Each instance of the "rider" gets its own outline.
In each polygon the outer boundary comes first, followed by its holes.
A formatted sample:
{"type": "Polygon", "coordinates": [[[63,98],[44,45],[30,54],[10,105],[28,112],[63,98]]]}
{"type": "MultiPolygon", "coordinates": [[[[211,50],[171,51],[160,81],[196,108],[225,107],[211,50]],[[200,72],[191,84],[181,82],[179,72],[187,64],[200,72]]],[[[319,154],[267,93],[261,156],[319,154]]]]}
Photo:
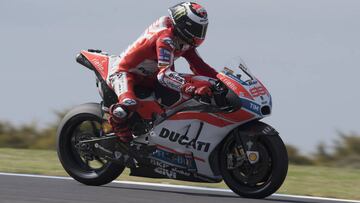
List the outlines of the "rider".
{"type": "Polygon", "coordinates": [[[184,2],[169,8],[170,16],[164,16],[159,19],[150,26],[141,37],[136,40],[128,49],[121,54],[121,58],[118,66],[114,66],[111,70],[107,82],[113,89],[118,97],[118,103],[111,106],[109,110],[111,116],[109,122],[113,127],[114,131],[121,141],[128,142],[132,140],[132,134],[128,128],[126,122],[138,106],[138,100],[134,93],[134,84],[144,83],[147,80],[156,80],[164,86],[179,92],[183,95],[190,97],[196,95],[204,96],[207,95],[211,96],[211,92],[210,88],[211,84],[208,80],[202,80],[195,76],[203,76],[216,78],[217,72],[202,60],[196,51],[196,47],[200,46],[205,39],[208,23],[207,12],[201,5],[191,2],[184,2]],[[180,57],[184,57],[190,65],[190,68],[195,75],[184,74],[180,74],[174,71],[174,60],[180,57]]]}

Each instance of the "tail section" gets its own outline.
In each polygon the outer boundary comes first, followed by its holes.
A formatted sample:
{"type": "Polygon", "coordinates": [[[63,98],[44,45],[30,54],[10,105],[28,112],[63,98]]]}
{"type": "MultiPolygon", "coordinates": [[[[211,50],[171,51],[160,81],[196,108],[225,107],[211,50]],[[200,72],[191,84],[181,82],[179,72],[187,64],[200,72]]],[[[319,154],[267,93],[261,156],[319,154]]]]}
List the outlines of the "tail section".
{"type": "Polygon", "coordinates": [[[88,68],[95,71],[96,75],[102,79],[102,80],[106,81],[106,80],[108,73],[109,56],[104,54],[100,51],[94,50],[90,50],[88,51],[82,50],[78,56],[77,57],[77,62],[78,62],[88,68]]]}

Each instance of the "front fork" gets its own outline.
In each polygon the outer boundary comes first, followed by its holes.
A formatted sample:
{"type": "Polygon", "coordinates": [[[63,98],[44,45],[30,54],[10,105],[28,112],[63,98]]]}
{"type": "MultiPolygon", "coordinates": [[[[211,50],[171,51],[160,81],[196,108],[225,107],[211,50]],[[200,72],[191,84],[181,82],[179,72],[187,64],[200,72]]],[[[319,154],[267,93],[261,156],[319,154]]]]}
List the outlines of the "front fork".
{"type": "Polygon", "coordinates": [[[246,154],[246,159],[251,163],[249,164],[254,164],[258,162],[260,157],[259,150],[257,146],[257,142],[258,136],[262,136],[261,135],[255,134],[250,134],[238,131],[237,129],[235,132],[235,140],[237,145],[236,149],[239,146],[241,146],[242,152],[244,154],[246,154]]]}

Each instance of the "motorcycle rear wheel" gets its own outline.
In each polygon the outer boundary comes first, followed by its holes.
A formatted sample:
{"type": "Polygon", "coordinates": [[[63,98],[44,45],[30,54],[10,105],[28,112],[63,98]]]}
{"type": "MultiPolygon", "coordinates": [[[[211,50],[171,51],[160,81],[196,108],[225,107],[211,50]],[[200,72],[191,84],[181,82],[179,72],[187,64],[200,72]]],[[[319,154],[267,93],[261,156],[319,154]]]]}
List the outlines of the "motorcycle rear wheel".
{"type": "MultiPolygon", "coordinates": [[[[235,138],[235,134],[233,133],[226,139],[222,146],[220,154],[220,168],[224,181],[231,190],[242,197],[260,199],[269,196],[277,191],[283,183],[286,177],[288,168],[288,159],[286,147],[278,134],[268,135],[261,135],[258,137],[259,161],[253,165],[246,161],[239,168],[233,169],[228,169],[227,155],[236,144],[235,138]]],[[[251,127],[255,129],[257,125],[262,127],[267,124],[257,122],[251,127]]]]}
{"type": "Polygon", "coordinates": [[[76,145],[79,141],[88,137],[97,137],[100,135],[102,119],[100,104],[95,103],[87,103],[76,107],[66,114],[59,125],[57,133],[57,149],[58,157],[63,167],[68,174],[76,180],[86,185],[98,186],[110,183],[122,173],[125,167],[122,165],[108,161],[100,157],[95,156],[85,152],[80,152],[76,145]]]}

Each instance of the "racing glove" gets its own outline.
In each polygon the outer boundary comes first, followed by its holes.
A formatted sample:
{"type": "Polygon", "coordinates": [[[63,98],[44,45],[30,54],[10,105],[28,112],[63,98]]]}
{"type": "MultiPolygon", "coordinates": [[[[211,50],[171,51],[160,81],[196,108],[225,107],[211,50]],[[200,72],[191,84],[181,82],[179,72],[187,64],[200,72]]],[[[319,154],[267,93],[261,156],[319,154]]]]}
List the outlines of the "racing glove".
{"type": "Polygon", "coordinates": [[[181,88],[181,92],[189,96],[196,96],[194,95],[203,96],[212,96],[212,92],[210,87],[213,85],[210,82],[206,81],[192,81],[188,83],[183,84],[181,88]]]}
{"type": "Polygon", "coordinates": [[[131,141],[133,139],[132,134],[130,130],[127,125],[127,121],[129,117],[129,113],[126,110],[123,105],[119,104],[112,104],[114,105],[110,106],[109,111],[110,116],[108,120],[108,121],[112,127],[115,134],[116,135],[118,136],[121,141],[126,143],[131,141]]]}

